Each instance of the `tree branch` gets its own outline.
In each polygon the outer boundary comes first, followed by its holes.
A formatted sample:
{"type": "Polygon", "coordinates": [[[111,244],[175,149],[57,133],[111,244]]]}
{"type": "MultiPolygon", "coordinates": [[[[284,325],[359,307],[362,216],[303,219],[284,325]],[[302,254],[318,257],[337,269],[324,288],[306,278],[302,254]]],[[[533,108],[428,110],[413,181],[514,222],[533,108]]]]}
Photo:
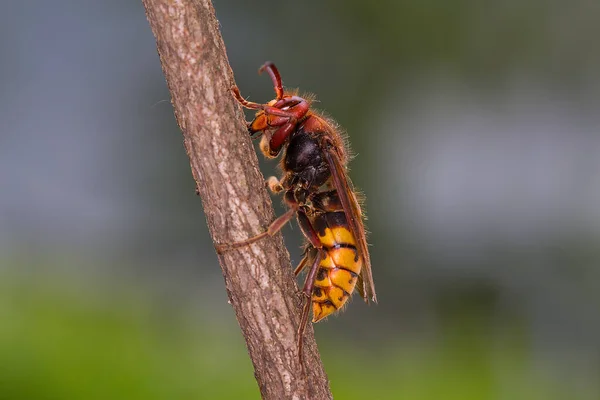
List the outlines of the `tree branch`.
{"type": "MultiPolygon", "coordinates": [[[[143,0],[150,25],[156,38],[158,51],[171,95],[177,121],[183,133],[185,147],[190,159],[192,173],[202,200],[210,232],[215,243],[239,241],[264,231],[274,217],[271,201],[266,190],[263,177],[258,168],[257,158],[243,121],[243,112],[231,95],[230,89],[234,82],[211,0],[143,0]]],[[[219,257],[229,298],[234,309],[255,369],[255,374],[263,399],[332,399],[328,382],[316,347],[312,328],[308,327],[305,340],[305,365],[303,369],[299,362],[296,340],[296,333],[300,319],[301,301],[281,234],[246,247],[230,251],[219,257]]]]}

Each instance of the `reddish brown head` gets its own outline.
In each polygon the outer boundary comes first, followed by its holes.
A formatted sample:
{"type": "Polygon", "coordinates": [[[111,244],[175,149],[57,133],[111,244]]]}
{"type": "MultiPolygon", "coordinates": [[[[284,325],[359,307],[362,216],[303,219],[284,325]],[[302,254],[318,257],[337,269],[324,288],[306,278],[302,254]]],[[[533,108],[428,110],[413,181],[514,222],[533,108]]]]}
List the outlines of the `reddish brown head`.
{"type": "Polygon", "coordinates": [[[258,133],[263,136],[261,143],[261,149],[268,157],[275,157],[280,151],[282,147],[302,119],[307,116],[310,106],[308,101],[298,96],[284,93],[280,75],[275,65],[271,62],[267,62],[259,69],[259,73],[267,71],[273,82],[276,98],[265,104],[260,104],[247,101],[241,95],[237,87],[232,88],[234,94],[237,100],[246,108],[258,110],[253,121],[248,125],[248,129],[251,135],[258,133]]]}

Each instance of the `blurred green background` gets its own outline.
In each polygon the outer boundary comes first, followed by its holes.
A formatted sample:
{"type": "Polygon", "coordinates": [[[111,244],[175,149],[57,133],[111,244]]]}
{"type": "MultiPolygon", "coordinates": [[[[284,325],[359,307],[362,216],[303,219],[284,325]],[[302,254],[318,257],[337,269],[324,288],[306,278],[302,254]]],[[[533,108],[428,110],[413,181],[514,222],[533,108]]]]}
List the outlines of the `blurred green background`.
{"type": "MultiPolygon", "coordinates": [[[[600,393],[600,97],[599,2],[587,1],[303,1],[214,1],[231,64],[243,95],[260,102],[274,97],[269,79],[255,73],[264,60],[276,61],[286,86],[318,94],[319,106],[346,128],[356,155],[350,175],[366,196],[374,275],[380,304],[368,307],[356,298],[344,313],[314,327],[335,397],[342,399],[599,399],[600,393]]],[[[221,399],[260,398],[250,362],[225,290],[170,103],[152,35],[140,1],[29,1],[5,3],[0,21],[0,399],[221,399]]],[[[283,231],[294,263],[298,262],[301,237],[294,224],[283,231]]],[[[262,163],[266,177],[274,172],[275,162],[262,163]]]]}

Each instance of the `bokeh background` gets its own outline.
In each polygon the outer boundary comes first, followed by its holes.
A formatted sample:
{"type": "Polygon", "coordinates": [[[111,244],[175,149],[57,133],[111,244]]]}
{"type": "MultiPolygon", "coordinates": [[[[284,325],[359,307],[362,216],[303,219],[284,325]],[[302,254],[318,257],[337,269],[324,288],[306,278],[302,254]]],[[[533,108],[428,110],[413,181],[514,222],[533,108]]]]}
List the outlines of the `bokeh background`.
{"type": "MultiPolygon", "coordinates": [[[[600,399],[600,66],[600,3],[592,1],[336,1],[214,1],[231,63],[243,95],[262,102],[274,96],[269,79],[255,73],[264,60],[276,61],[286,85],[318,94],[320,106],[346,128],[357,157],[351,164],[354,183],[366,193],[373,266],[380,305],[368,307],[356,297],[346,312],[314,327],[335,397],[342,399],[600,399]]],[[[0,385],[1,399],[223,399],[260,398],[215,256],[174,117],[152,36],[140,1],[31,0],[4,4],[0,19],[0,385]]],[[[299,260],[300,231],[292,225],[283,232],[294,263],[299,260]]],[[[262,164],[266,177],[274,172],[275,162],[262,164]]]]}

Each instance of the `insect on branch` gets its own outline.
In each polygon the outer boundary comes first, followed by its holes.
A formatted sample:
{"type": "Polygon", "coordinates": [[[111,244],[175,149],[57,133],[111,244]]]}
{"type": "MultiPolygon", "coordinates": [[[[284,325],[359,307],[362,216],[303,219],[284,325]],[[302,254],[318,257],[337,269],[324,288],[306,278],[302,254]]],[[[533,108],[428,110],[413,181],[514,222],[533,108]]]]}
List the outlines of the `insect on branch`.
{"type": "MultiPolygon", "coordinates": [[[[184,145],[190,160],[191,170],[201,198],[210,233],[215,243],[228,243],[259,234],[275,219],[270,199],[264,185],[264,179],[258,169],[258,161],[243,121],[243,112],[229,90],[234,81],[212,4],[209,0],[143,0],[149,22],[155,37],[164,74],[170,91],[177,122],[183,133],[184,145]]],[[[234,310],[250,355],[261,394],[263,399],[332,399],[329,384],[318,353],[311,328],[307,330],[304,343],[304,367],[299,363],[296,339],[301,317],[300,301],[288,255],[279,234],[247,246],[230,251],[218,257],[224,276],[227,293],[234,310]]]]}

